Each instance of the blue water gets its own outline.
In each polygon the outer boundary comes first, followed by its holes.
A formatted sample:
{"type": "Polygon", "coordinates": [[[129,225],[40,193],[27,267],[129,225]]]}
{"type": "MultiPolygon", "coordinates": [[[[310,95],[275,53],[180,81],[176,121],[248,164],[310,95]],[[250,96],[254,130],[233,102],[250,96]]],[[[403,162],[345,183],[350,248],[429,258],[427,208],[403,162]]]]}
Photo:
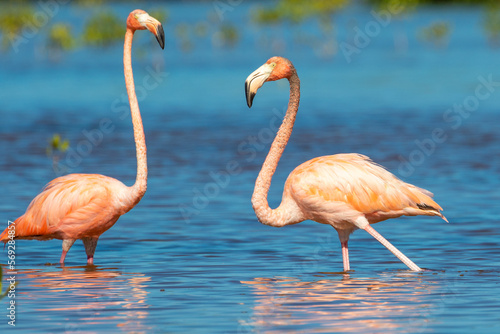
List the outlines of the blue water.
{"type": "MultiPolygon", "coordinates": [[[[484,13],[479,9],[456,7],[419,10],[386,26],[349,63],[339,48],[333,55],[316,22],[307,20],[303,25],[264,27],[249,22],[253,3],[242,3],[218,18],[211,3],[190,4],[168,3],[169,21],[165,24],[166,48],[163,52],[148,33],[137,34],[133,59],[136,84],[139,88],[156,71],[156,87],[144,90],[139,97],[148,148],[149,178],[148,190],[141,202],[100,238],[93,267],[85,267],[85,252],[80,241],[73,246],[63,268],[57,264],[61,250],[61,241],[16,241],[16,328],[7,325],[7,297],[1,303],[0,331],[63,333],[361,333],[491,333],[500,331],[500,251],[497,213],[500,196],[500,86],[482,87],[482,80],[500,81],[500,52],[489,44],[481,24],[484,13]],[[250,204],[253,184],[271,142],[270,127],[282,117],[289,93],[286,82],[266,83],[248,110],[242,85],[249,74],[273,55],[284,55],[293,61],[301,78],[302,99],[295,129],[273,180],[268,202],[273,208],[279,204],[285,177],[300,163],[316,156],[346,152],[364,153],[406,181],[433,191],[450,224],[434,217],[395,218],[374,227],[427,272],[413,273],[367,233],[359,230],[352,235],[350,245],[352,272],[344,273],[337,234],[333,229],[310,221],[279,229],[259,224],[250,204]],[[435,46],[419,38],[419,29],[439,20],[448,21],[452,31],[445,46],[435,46]],[[192,36],[192,50],[184,52],[175,28],[182,22],[191,26],[205,21],[209,28],[207,37],[192,36]],[[240,34],[236,47],[218,47],[212,42],[220,24],[235,24],[240,34]],[[454,105],[466,103],[470,111],[455,112],[454,105]],[[484,98],[473,105],[477,87],[484,98]]],[[[125,107],[121,44],[100,50],[83,48],[55,55],[46,51],[42,32],[17,52],[2,52],[0,101],[1,182],[0,207],[3,222],[17,218],[46,183],[63,172],[99,173],[117,178],[130,186],[135,180],[135,149],[130,118],[125,107]],[[54,132],[70,140],[73,154],[60,154],[57,171],[45,150],[54,132]],[[103,120],[110,129],[96,145],[89,145],[85,133],[98,131],[103,120]]],[[[367,8],[353,7],[335,15],[336,43],[352,43],[353,28],[373,20],[367,8]]],[[[82,22],[92,10],[66,4],[53,20],[82,22]]],[[[133,8],[128,5],[114,5],[113,10],[124,17],[133,8]]],[[[4,250],[0,264],[8,263],[4,250]]]]}

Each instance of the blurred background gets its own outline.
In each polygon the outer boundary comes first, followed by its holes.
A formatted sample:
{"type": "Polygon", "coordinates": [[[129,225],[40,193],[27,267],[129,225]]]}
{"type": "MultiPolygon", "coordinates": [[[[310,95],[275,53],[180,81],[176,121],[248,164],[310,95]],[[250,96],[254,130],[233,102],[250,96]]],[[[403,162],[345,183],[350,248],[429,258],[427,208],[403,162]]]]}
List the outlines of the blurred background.
{"type": "MultiPolygon", "coordinates": [[[[135,33],[132,57],[136,87],[148,145],[149,187],[144,199],[100,238],[95,257],[96,268],[86,267],[83,245],[78,241],[69,253],[65,269],[56,264],[61,252],[61,241],[20,241],[16,243],[18,321],[15,330],[21,332],[215,333],[348,332],[395,333],[494,331],[500,329],[498,290],[500,255],[497,208],[500,200],[500,2],[491,0],[398,0],[156,1],[42,0],[38,1],[0,1],[0,176],[0,219],[5,223],[20,216],[48,181],[69,173],[98,173],[114,177],[131,186],[136,176],[135,148],[123,73],[123,40],[127,14],[141,7],[163,23],[167,45],[163,51],[150,33],[135,33]],[[285,178],[297,165],[316,156],[352,152],[366,154],[405,181],[433,191],[450,224],[431,217],[401,218],[380,223],[374,227],[421,267],[433,270],[415,275],[362,230],[352,234],[350,245],[352,273],[340,273],[343,264],[336,231],[312,221],[278,229],[259,224],[250,203],[254,182],[288,102],[288,82],[270,82],[260,89],[251,110],[245,105],[244,80],[271,56],[285,56],[293,62],[301,80],[301,102],[295,128],[275,175],[269,195],[270,207],[279,205],[285,178]]],[[[1,332],[13,328],[1,321],[1,332]]]]}

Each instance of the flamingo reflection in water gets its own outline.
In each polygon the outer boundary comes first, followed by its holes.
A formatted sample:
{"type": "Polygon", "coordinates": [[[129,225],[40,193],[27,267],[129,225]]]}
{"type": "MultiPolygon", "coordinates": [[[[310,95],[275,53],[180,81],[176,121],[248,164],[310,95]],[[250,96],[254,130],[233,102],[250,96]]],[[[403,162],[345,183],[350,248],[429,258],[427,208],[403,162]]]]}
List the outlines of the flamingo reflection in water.
{"type": "MultiPolygon", "coordinates": [[[[145,289],[152,278],[141,273],[132,273],[122,274],[119,270],[94,267],[90,268],[81,266],[75,267],[65,266],[59,271],[30,270],[18,271],[18,277],[23,286],[23,290],[19,292],[19,300],[33,300],[50,298],[43,308],[35,309],[56,324],[62,318],[61,325],[68,332],[99,332],[104,328],[117,327],[113,332],[148,332],[153,328],[148,325],[149,308],[150,306],[147,302],[148,293],[145,289]]],[[[43,324],[33,323],[33,328],[39,330],[43,324]]]]}
{"type": "Polygon", "coordinates": [[[256,278],[251,281],[241,281],[255,294],[255,305],[250,319],[239,321],[244,332],[253,332],[279,333],[292,330],[298,333],[309,333],[311,328],[322,329],[313,332],[331,332],[354,333],[366,332],[375,333],[384,333],[388,331],[406,332],[410,323],[413,330],[425,329],[425,319],[423,313],[433,309],[436,299],[432,300],[433,291],[437,289],[437,285],[425,278],[414,278],[407,280],[405,275],[374,278],[351,278],[349,274],[345,274],[340,277],[319,279],[315,281],[304,281],[291,277],[269,278],[256,278]]]}

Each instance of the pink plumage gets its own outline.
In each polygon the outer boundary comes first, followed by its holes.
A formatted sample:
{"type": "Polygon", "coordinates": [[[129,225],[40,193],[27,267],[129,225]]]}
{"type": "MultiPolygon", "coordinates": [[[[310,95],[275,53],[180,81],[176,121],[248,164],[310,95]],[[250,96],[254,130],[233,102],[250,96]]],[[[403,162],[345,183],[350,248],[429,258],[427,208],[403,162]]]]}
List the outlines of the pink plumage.
{"type": "MultiPolygon", "coordinates": [[[[34,198],[24,215],[15,220],[16,238],[46,240],[55,238],[60,239],[80,239],[102,234],[112,226],[127,208],[132,208],[132,199],[129,195],[128,188],[118,180],[98,174],[72,174],[52,180],[41,193],[34,198]]],[[[0,238],[5,237],[1,234],[0,238]]]]}
{"type": "MultiPolygon", "coordinates": [[[[132,209],[143,197],[147,188],[147,167],[146,146],[142,122],[135,92],[131,60],[131,51],[133,35],[136,30],[148,29],[155,35],[161,47],[164,48],[164,33],[161,23],[141,10],[135,10],[128,15],[124,47],[124,65],[125,81],[130,103],[137,157],[137,175],[135,184],[130,187],[125,186],[122,182],[106,176],[95,174],[72,174],[57,178],[50,182],[39,195],[34,198],[24,215],[15,220],[15,239],[36,239],[40,240],[63,239],[63,248],[60,263],[64,262],[67,253],[76,240],[81,239],[84,244],[87,255],[87,263],[92,265],[95,250],[99,236],[113,226],[120,216],[132,209]]],[[[10,239],[6,228],[0,236],[0,241],[6,242],[10,239]]]]}
{"type": "Polygon", "coordinates": [[[292,132],[300,100],[300,81],[293,65],[289,60],[281,57],[273,57],[255,71],[249,75],[245,83],[247,103],[250,108],[257,91],[265,82],[287,78],[290,83],[290,96],[288,109],[283,122],[273,142],[256,181],[252,201],[253,207],[260,222],[267,225],[278,227],[299,223],[305,220],[311,220],[334,227],[338,232],[342,247],[344,271],[350,270],[347,242],[351,233],[357,229],[364,229],[385,246],[413,271],[422,270],[369,225],[391,218],[420,215],[437,216],[447,220],[441,213],[442,208],[432,199],[433,193],[402,181],[367,157],[359,154],[340,154],[315,158],[300,165],[291,173],[286,181],[281,204],[275,210],[269,207],[267,197],[273,175],[292,132]]]}

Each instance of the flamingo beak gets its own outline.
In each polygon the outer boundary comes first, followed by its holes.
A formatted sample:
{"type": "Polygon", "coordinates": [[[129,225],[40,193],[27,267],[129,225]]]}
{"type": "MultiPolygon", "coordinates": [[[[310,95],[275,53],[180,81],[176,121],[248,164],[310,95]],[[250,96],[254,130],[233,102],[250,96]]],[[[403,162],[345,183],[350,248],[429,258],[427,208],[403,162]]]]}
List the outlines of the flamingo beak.
{"type": "Polygon", "coordinates": [[[161,23],[156,19],[152,17],[148,14],[144,12],[145,13],[138,14],[136,17],[143,27],[147,29],[152,33],[154,34],[161,48],[164,49],[165,41],[164,31],[161,23]]]}
{"type": "Polygon", "coordinates": [[[258,89],[265,83],[271,74],[276,64],[274,63],[266,63],[260,67],[248,76],[245,82],[245,93],[248,107],[251,108],[253,100],[256,94],[258,89]]]}
{"type": "Polygon", "coordinates": [[[161,48],[164,49],[165,41],[165,37],[163,28],[161,23],[155,19],[151,17],[149,21],[146,24],[147,29],[152,32],[155,36],[161,48]]]}

